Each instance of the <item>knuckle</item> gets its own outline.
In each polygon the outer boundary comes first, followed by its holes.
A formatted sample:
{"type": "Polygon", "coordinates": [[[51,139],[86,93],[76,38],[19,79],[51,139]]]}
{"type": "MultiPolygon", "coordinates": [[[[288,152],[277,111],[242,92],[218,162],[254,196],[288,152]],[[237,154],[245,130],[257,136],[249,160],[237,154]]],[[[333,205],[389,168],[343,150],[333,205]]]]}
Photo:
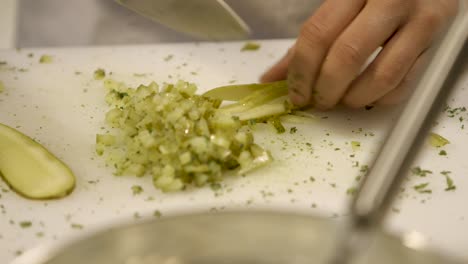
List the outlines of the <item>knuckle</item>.
{"type": "Polygon", "coordinates": [[[379,87],[379,90],[383,90],[388,91],[395,87],[398,83],[399,69],[401,69],[397,66],[391,66],[393,67],[388,67],[384,69],[377,69],[374,73],[374,79],[375,85],[379,87]]]}
{"type": "Polygon", "coordinates": [[[301,28],[300,33],[300,37],[304,40],[310,45],[312,45],[325,46],[329,44],[329,41],[327,35],[328,35],[328,31],[326,27],[326,26],[316,20],[311,20],[303,25],[301,28]]]}
{"type": "Polygon", "coordinates": [[[357,45],[351,44],[353,43],[343,41],[336,44],[336,47],[331,52],[332,56],[334,56],[337,60],[345,65],[358,65],[362,63],[363,57],[362,53],[360,50],[357,45]]]}
{"type": "Polygon", "coordinates": [[[441,10],[437,10],[433,8],[429,8],[423,12],[420,16],[420,19],[424,26],[428,28],[434,29],[439,27],[443,22],[444,18],[443,12],[441,10]]]}

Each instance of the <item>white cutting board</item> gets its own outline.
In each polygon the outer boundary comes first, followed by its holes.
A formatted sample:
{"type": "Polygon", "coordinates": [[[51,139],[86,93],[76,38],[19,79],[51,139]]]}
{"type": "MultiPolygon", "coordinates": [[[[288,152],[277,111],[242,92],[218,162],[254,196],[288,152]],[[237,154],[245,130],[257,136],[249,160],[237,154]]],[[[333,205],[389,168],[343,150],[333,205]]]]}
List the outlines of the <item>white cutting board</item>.
{"type": "MultiPolygon", "coordinates": [[[[106,108],[102,83],[93,79],[93,71],[102,67],[114,79],[136,85],[154,80],[158,82],[174,82],[179,79],[195,82],[202,91],[234,81],[238,83],[256,82],[260,74],[283,54],[291,44],[291,40],[262,41],[260,51],[240,52],[243,43],[219,43],[55,49],[11,50],[0,51],[0,61],[6,61],[7,65],[0,66],[0,79],[5,85],[5,91],[0,94],[0,122],[14,127],[39,141],[71,167],[77,178],[77,187],[71,195],[60,200],[40,201],[27,200],[10,191],[6,184],[0,181],[0,263],[7,263],[18,254],[41,244],[83,234],[119,221],[140,221],[158,209],[164,216],[191,211],[208,212],[237,209],[270,208],[336,217],[345,216],[347,202],[350,196],[345,193],[347,189],[356,185],[355,177],[360,175],[360,165],[369,165],[396,116],[397,109],[379,109],[352,111],[342,109],[325,113],[316,113],[317,121],[305,124],[286,124],[287,128],[297,126],[297,134],[276,135],[268,126],[259,126],[256,135],[258,141],[269,148],[276,159],[274,163],[245,177],[228,177],[221,191],[215,192],[209,188],[195,189],[191,188],[181,193],[164,194],[152,187],[149,177],[113,177],[111,169],[103,166],[103,161],[94,154],[95,133],[99,133],[106,108]],[[39,57],[44,54],[53,56],[52,64],[38,64],[39,57]],[[134,196],[131,190],[131,185],[141,185],[145,192],[134,196]],[[349,141],[361,141],[361,148],[353,152],[349,141]],[[32,227],[23,228],[19,225],[23,221],[32,221],[32,227]],[[147,75],[137,78],[134,73],[147,75]]],[[[395,232],[419,231],[431,238],[431,246],[468,259],[468,206],[468,167],[465,150],[468,145],[468,131],[460,128],[465,122],[442,113],[435,131],[448,138],[453,143],[443,148],[449,155],[445,157],[437,155],[439,151],[427,145],[416,164],[435,173],[425,178],[411,176],[405,191],[395,206],[396,210],[386,226],[395,232]],[[445,192],[445,179],[438,173],[448,169],[458,189],[453,192],[445,192]],[[429,181],[433,194],[420,194],[411,189],[415,184],[429,181]]],[[[449,104],[454,107],[468,104],[468,70],[459,82],[456,97],[449,104]]],[[[468,113],[462,113],[463,118],[468,118],[468,113]]]]}

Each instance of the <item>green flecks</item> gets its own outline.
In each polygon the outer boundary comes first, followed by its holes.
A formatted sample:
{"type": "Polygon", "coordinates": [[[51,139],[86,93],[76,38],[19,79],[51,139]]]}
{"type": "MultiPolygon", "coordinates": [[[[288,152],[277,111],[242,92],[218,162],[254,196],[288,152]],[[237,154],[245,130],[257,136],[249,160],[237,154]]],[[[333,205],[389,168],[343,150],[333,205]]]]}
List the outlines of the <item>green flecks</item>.
{"type": "Polygon", "coordinates": [[[289,132],[291,133],[289,134],[295,134],[297,132],[297,128],[295,127],[291,127],[289,132]]]}
{"type": "Polygon", "coordinates": [[[21,221],[19,224],[21,228],[28,228],[32,226],[32,222],[30,221],[21,221]]]}
{"type": "Polygon", "coordinates": [[[106,74],[105,70],[101,68],[99,68],[94,71],[94,79],[97,80],[101,80],[105,78],[106,74]]]}
{"type": "Polygon", "coordinates": [[[168,62],[169,61],[173,59],[174,55],[171,54],[167,55],[165,58],[164,56],[164,61],[168,62]]]}
{"type": "Polygon", "coordinates": [[[137,220],[141,218],[141,215],[137,212],[136,211],[133,215],[133,217],[136,221],[137,220]]]}
{"type": "Polygon", "coordinates": [[[446,177],[446,186],[445,191],[451,191],[456,190],[456,186],[454,184],[453,179],[449,176],[451,173],[451,171],[442,171],[439,173],[446,177]]]}
{"type": "Polygon", "coordinates": [[[351,195],[351,196],[356,194],[357,190],[357,188],[355,187],[351,187],[347,189],[346,192],[347,195],[351,195]]]}
{"type": "Polygon", "coordinates": [[[210,187],[213,191],[217,191],[220,190],[222,186],[221,185],[220,183],[212,183],[211,185],[210,183],[210,187]]]}
{"type": "Polygon", "coordinates": [[[447,152],[444,150],[440,150],[439,153],[440,156],[447,156],[447,152]]]}
{"type": "Polygon", "coordinates": [[[145,77],[148,75],[145,73],[134,73],[133,76],[136,77],[145,77]]]}
{"type": "Polygon", "coordinates": [[[449,106],[446,106],[445,111],[447,114],[447,116],[451,118],[455,117],[464,112],[466,112],[466,107],[459,107],[453,108],[449,106]]]}
{"type": "Polygon", "coordinates": [[[42,55],[39,60],[39,63],[44,64],[52,63],[53,61],[53,57],[49,55],[42,55]]]}
{"type": "Polygon", "coordinates": [[[314,182],[317,180],[312,176],[310,176],[309,180],[310,182],[314,182]]]}
{"type": "Polygon", "coordinates": [[[366,174],[367,173],[369,169],[368,165],[362,165],[360,168],[360,172],[364,174],[366,174]]]}
{"type": "Polygon", "coordinates": [[[411,172],[414,176],[415,175],[422,177],[428,176],[426,175],[428,174],[432,174],[433,172],[429,170],[421,169],[422,168],[418,166],[413,168],[412,167],[411,172]]]}
{"type": "Polygon", "coordinates": [[[442,147],[450,143],[451,142],[447,139],[438,134],[434,133],[430,133],[429,140],[429,144],[432,146],[437,148],[442,147]]]}
{"type": "Polygon", "coordinates": [[[413,186],[414,190],[415,190],[420,193],[432,193],[432,190],[428,189],[427,188],[429,184],[428,181],[427,183],[423,183],[413,186]]]}
{"type": "Polygon", "coordinates": [[[158,210],[156,210],[153,212],[153,216],[157,218],[161,218],[162,217],[162,213],[158,210]]]}
{"type": "Polygon", "coordinates": [[[447,175],[448,176],[444,176],[446,177],[446,182],[447,188],[446,186],[445,191],[452,191],[456,189],[456,186],[455,186],[453,181],[451,177],[447,175]]]}
{"type": "Polygon", "coordinates": [[[441,171],[440,173],[445,176],[449,176],[447,175],[451,174],[451,171],[441,171]]]}
{"type": "Polygon", "coordinates": [[[133,195],[137,195],[142,193],[143,192],[143,188],[141,186],[137,185],[133,185],[131,188],[132,192],[133,195]]]}
{"type": "Polygon", "coordinates": [[[360,149],[361,145],[362,144],[358,141],[351,141],[351,146],[353,151],[356,151],[360,149]]]}
{"type": "Polygon", "coordinates": [[[255,51],[260,49],[261,45],[257,43],[253,42],[246,42],[241,49],[241,51],[255,51]]]}
{"type": "Polygon", "coordinates": [[[76,223],[71,223],[70,226],[72,229],[82,230],[84,227],[83,225],[76,223]]]}
{"type": "Polygon", "coordinates": [[[4,83],[0,80],[0,93],[2,93],[5,89],[4,83]]]}

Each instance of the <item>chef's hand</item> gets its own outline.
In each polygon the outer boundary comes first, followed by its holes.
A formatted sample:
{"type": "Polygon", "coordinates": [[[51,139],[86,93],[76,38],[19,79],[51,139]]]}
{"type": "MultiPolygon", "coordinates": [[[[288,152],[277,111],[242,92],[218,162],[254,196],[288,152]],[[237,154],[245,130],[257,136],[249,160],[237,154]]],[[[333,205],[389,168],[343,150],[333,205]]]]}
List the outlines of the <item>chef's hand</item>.
{"type": "Polygon", "coordinates": [[[288,78],[290,99],[295,104],[301,106],[312,104],[320,109],[331,109],[340,102],[349,107],[356,108],[372,104],[394,104],[400,102],[408,93],[417,74],[424,67],[426,54],[435,38],[448,24],[457,13],[459,4],[457,0],[326,0],[321,6],[305,23],[295,44],[289,51],[287,55],[262,76],[261,81],[266,82],[288,78]],[[384,47],[375,60],[361,73],[362,68],[367,60],[379,47],[384,47]]]}

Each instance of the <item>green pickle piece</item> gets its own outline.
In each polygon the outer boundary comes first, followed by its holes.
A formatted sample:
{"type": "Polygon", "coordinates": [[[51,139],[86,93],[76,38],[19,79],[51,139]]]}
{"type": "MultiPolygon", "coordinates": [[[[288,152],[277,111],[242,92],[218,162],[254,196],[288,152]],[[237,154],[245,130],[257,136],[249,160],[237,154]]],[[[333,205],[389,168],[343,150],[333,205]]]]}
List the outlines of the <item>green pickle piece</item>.
{"type": "Polygon", "coordinates": [[[450,143],[451,142],[447,139],[438,134],[434,133],[430,133],[429,140],[430,145],[434,147],[439,148],[444,146],[450,143]]]}
{"type": "Polygon", "coordinates": [[[59,198],[67,195],[74,189],[75,183],[75,177],[69,167],[57,158],[37,142],[13,128],[0,124],[0,173],[13,190],[22,195],[28,198],[35,199],[40,199],[59,198]]]}

